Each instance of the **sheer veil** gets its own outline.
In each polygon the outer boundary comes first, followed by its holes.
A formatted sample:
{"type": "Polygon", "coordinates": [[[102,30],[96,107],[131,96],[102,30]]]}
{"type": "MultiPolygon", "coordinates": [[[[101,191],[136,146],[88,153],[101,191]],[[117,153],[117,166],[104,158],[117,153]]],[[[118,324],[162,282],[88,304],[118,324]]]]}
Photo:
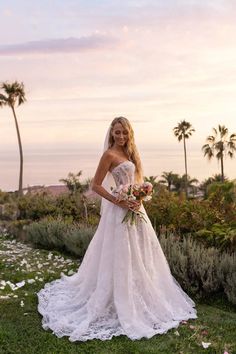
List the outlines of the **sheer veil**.
{"type": "MultiPolygon", "coordinates": [[[[108,171],[102,183],[102,186],[110,193],[112,188],[116,187],[115,186],[115,182],[113,177],[111,173],[108,171]]],[[[100,211],[100,215],[102,215],[111,202],[104,198],[102,198],[100,211]]],[[[105,141],[104,140],[103,154],[109,147],[109,138],[111,127],[111,125],[110,125],[106,134],[105,141]]]]}

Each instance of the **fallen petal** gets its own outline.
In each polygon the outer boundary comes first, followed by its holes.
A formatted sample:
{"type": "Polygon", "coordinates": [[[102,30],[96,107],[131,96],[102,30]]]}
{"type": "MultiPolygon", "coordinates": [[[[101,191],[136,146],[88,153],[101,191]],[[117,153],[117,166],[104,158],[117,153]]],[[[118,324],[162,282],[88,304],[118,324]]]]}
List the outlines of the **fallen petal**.
{"type": "Polygon", "coordinates": [[[25,284],[25,280],[22,281],[15,284],[17,288],[20,288],[24,286],[25,284]]]}
{"type": "Polygon", "coordinates": [[[202,345],[204,349],[208,348],[211,344],[212,343],[208,343],[202,342],[202,345]]]}

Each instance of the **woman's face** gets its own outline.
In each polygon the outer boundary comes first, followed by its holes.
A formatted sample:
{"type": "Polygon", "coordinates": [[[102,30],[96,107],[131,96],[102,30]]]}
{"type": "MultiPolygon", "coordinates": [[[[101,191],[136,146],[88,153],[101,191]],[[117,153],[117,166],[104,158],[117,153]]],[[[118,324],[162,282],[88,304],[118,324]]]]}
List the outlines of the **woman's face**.
{"type": "Polygon", "coordinates": [[[120,146],[124,146],[127,142],[129,138],[129,133],[127,129],[123,127],[121,123],[116,123],[113,128],[112,131],[112,135],[114,139],[115,144],[119,145],[120,146]]]}

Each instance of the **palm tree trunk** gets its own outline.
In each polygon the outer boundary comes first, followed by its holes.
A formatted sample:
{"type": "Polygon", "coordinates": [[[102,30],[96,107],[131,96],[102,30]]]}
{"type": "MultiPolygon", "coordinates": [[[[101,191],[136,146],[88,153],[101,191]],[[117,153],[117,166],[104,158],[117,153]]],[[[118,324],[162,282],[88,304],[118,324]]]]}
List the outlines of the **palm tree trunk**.
{"type": "Polygon", "coordinates": [[[185,164],[185,190],[186,196],[188,199],[188,195],[187,180],[188,173],[187,170],[187,157],[186,148],[186,144],[185,137],[183,137],[184,146],[184,150],[185,164]]]}
{"type": "Polygon", "coordinates": [[[223,158],[223,152],[222,152],[221,156],[220,160],[221,158],[221,179],[223,183],[224,181],[224,173],[223,158]]]}
{"type": "Polygon", "coordinates": [[[17,134],[19,148],[20,158],[20,166],[19,183],[19,187],[18,191],[19,195],[22,195],[23,193],[23,152],[21,140],[19,128],[16,115],[15,113],[14,106],[11,106],[13,113],[17,134]]]}

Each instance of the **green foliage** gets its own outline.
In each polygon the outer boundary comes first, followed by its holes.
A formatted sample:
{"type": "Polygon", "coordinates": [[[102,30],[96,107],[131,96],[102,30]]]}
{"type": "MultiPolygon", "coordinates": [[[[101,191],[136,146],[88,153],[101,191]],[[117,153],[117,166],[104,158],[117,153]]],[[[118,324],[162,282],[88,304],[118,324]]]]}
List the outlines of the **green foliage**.
{"type": "Polygon", "coordinates": [[[10,202],[11,199],[10,194],[11,193],[5,192],[0,190],[0,204],[4,204],[5,203],[10,202]]]}
{"type": "Polygon", "coordinates": [[[40,194],[34,195],[30,194],[19,197],[18,200],[19,218],[22,219],[27,219],[36,220],[44,217],[51,214],[55,214],[56,210],[56,204],[54,199],[46,193],[42,194],[40,194]]]}
{"type": "Polygon", "coordinates": [[[81,183],[80,178],[82,174],[82,172],[81,170],[76,174],[69,172],[67,178],[60,179],[59,181],[64,183],[67,187],[71,194],[74,194],[78,192],[81,193],[87,190],[89,186],[87,182],[86,184],[81,183]]]}
{"type": "Polygon", "coordinates": [[[207,245],[213,246],[218,248],[232,250],[236,249],[236,227],[232,227],[224,224],[220,224],[216,223],[218,224],[214,224],[208,229],[202,229],[198,231],[195,233],[195,237],[203,242],[207,245]]]}
{"type": "Polygon", "coordinates": [[[88,201],[83,195],[79,193],[71,194],[62,194],[57,197],[54,197],[46,193],[42,194],[38,194],[34,195],[29,194],[18,198],[17,203],[19,211],[19,219],[29,219],[34,221],[39,220],[48,216],[56,217],[60,216],[64,218],[70,218],[77,221],[87,220],[87,223],[96,224],[98,223],[100,206],[99,202],[95,201],[88,201]]]}
{"type": "Polygon", "coordinates": [[[211,208],[208,201],[191,200],[181,199],[173,193],[171,193],[164,189],[160,189],[157,194],[154,195],[152,201],[144,205],[150,218],[157,232],[159,233],[163,230],[171,230],[180,233],[187,233],[196,231],[200,229],[209,227],[214,223],[221,221],[221,216],[217,209],[211,208]]]}
{"type": "Polygon", "coordinates": [[[13,202],[5,202],[4,204],[0,205],[0,220],[15,220],[18,216],[18,211],[17,204],[13,202]]]}
{"type": "Polygon", "coordinates": [[[62,251],[66,251],[74,255],[82,258],[95,232],[95,228],[91,226],[80,225],[70,220],[62,220],[61,218],[55,219],[49,218],[51,219],[44,219],[37,222],[32,223],[25,228],[26,232],[26,236],[27,240],[38,246],[40,246],[49,249],[57,249],[62,251]]]}
{"type": "Polygon", "coordinates": [[[200,297],[205,297],[223,290],[227,296],[229,301],[236,304],[236,276],[236,253],[221,252],[220,250],[214,247],[207,248],[202,244],[197,242],[189,235],[183,238],[177,237],[171,234],[165,235],[161,233],[160,242],[174,276],[188,293],[194,294],[200,297]]]}

